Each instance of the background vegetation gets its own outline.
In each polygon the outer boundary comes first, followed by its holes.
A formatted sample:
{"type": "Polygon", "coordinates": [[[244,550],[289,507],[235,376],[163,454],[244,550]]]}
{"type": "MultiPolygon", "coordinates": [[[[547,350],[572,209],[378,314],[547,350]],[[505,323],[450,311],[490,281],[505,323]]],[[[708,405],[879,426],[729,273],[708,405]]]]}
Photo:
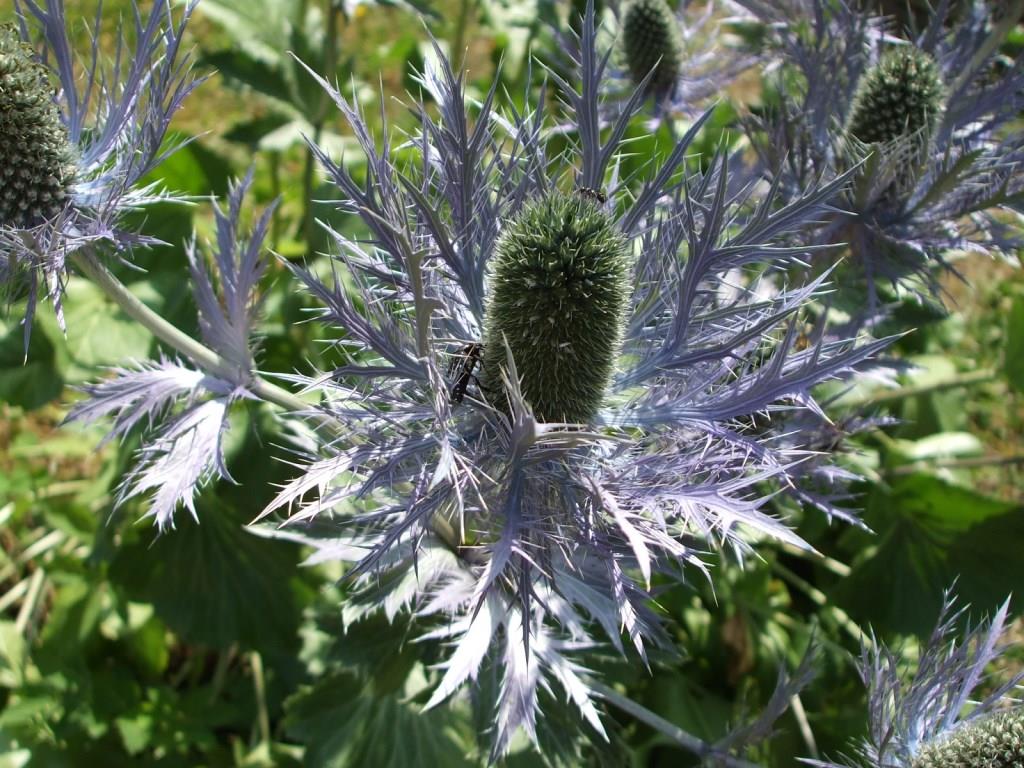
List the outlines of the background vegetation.
{"type": "MultiPolygon", "coordinates": [[[[376,618],[341,632],[344,589],[333,566],[303,566],[300,546],[261,538],[246,528],[290,468],[271,457],[267,438],[281,428],[270,412],[255,405],[237,415],[228,454],[238,484],[218,483],[202,495],[199,525],[182,513],[170,535],[158,536],[131,502],[113,512],[113,493],[134,443],[98,445],[102,430],[57,429],[77,395],[74,388],[108,366],[153,355],[156,341],[83,280],[69,284],[67,335],[42,311],[25,361],[17,307],[0,316],[0,766],[451,766],[480,764],[487,752],[468,708],[458,703],[421,715],[431,648],[413,642],[405,618],[376,618]]],[[[793,704],[761,758],[765,766],[793,766],[796,757],[836,753],[864,732],[864,693],[851,660],[869,626],[879,639],[904,644],[908,664],[937,617],[944,590],[953,583],[978,616],[1024,588],[1024,270],[986,256],[962,254],[954,262],[965,279],[946,278],[949,313],[907,301],[892,324],[917,327],[894,350],[914,367],[894,390],[861,385],[832,405],[838,415],[854,404],[900,421],[862,434],[847,450],[849,464],[864,475],[857,502],[871,533],[796,512],[801,534],[823,554],[814,558],[772,543],[742,569],[709,556],[713,579],[665,589],[657,604],[670,623],[676,651],[653,657],[650,670],[598,653],[597,668],[607,681],[674,724],[711,741],[746,712],[757,711],[772,690],[779,665],[795,667],[813,634],[821,646],[816,679],[793,704]]],[[[452,51],[465,49],[470,88],[483,93],[496,75],[513,95],[541,76],[528,57],[553,57],[552,26],[564,25],[568,7],[552,0],[444,0],[407,4],[349,2],[332,10],[328,0],[203,0],[190,34],[201,69],[214,73],[178,115],[177,132],[197,139],[162,165],[153,180],[196,197],[197,206],[161,205],[142,212],[148,230],[169,244],[135,256],[142,269],[117,271],[139,297],[184,329],[195,325],[182,247],[194,228],[209,235],[212,222],[202,196],[225,194],[228,181],[255,163],[255,197],[263,205],[280,196],[268,244],[286,259],[316,259],[326,244],[316,219],[358,231],[358,222],[332,209],[333,189],[320,182],[301,136],[312,136],[338,156],[351,144],[325,94],[287,52],[345,83],[371,115],[382,113],[398,128],[416,120],[401,102],[430,53],[428,31],[452,51]]],[[[278,372],[329,364],[318,341],[329,334],[305,312],[312,304],[274,264],[267,276],[262,369],[278,372]]],[[[581,738],[576,765],[680,766],[695,760],[640,723],[609,709],[616,723],[610,755],[598,754],[581,738]]],[[[746,72],[723,101],[701,147],[739,141],[735,116],[759,102],[761,72],[746,72]]],[[[633,128],[637,156],[666,152],[671,138],[663,128],[650,137],[641,119],[633,128]]],[[[67,0],[83,45],[96,9],[93,0],[67,0]]],[[[125,0],[107,0],[102,15],[108,31],[131,13],[125,0]]],[[[539,765],[543,760],[524,743],[509,765],[539,765]]]]}

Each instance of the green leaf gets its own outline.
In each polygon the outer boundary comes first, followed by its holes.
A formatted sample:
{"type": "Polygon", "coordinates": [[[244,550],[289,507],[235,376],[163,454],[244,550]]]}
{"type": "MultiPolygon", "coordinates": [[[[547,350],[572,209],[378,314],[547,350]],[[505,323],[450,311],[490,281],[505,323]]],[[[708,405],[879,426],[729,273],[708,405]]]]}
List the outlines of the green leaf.
{"type": "Polygon", "coordinates": [[[270,66],[262,61],[248,56],[236,50],[209,53],[204,58],[204,63],[217,69],[222,75],[230,80],[247,87],[273,102],[277,108],[290,114],[302,106],[294,103],[296,97],[279,67],[270,66]]]}
{"type": "Polygon", "coordinates": [[[422,712],[418,706],[393,695],[374,697],[367,693],[357,678],[344,672],[338,672],[320,680],[312,687],[299,692],[287,702],[286,726],[290,735],[306,744],[305,765],[309,768],[360,768],[367,765],[376,768],[456,768],[475,765],[468,757],[467,723],[448,709],[440,708],[422,712]]]}
{"type": "Polygon", "coordinates": [[[189,641],[225,648],[236,643],[246,648],[269,649],[296,646],[299,611],[292,584],[297,568],[298,552],[296,547],[259,538],[246,530],[227,505],[211,502],[201,507],[198,524],[185,513],[179,516],[177,530],[150,540],[153,534],[147,533],[118,552],[111,567],[111,576],[135,601],[152,602],[158,614],[169,627],[189,641]]]}
{"type": "Polygon", "coordinates": [[[0,319],[0,369],[3,373],[0,377],[0,400],[16,406],[31,410],[42,406],[59,396],[64,386],[64,380],[59,370],[55,348],[45,333],[33,332],[27,358],[25,354],[23,328],[16,323],[7,324],[0,319]]]}
{"type": "Polygon", "coordinates": [[[82,381],[96,378],[98,367],[125,363],[130,360],[143,360],[148,357],[153,338],[149,331],[125,314],[94,285],[84,280],[71,280],[66,288],[67,345],[68,355],[74,365],[69,368],[68,377],[70,381],[82,381]]]}
{"type": "Polygon", "coordinates": [[[1004,370],[1010,386],[1017,392],[1024,392],[1024,296],[1018,296],[1014,301],[1010,311],[1006,344],[1004,370]]]}
{"type": "Polygon", "coordinates": [[[188,142],[180,149],[165,160],[147,180],[159,182],[162,187],[172,191],[189,195],[203,196],[212,194],[223,195],[227,194],[228,182],[233,174],[230,164],[221,155],[207,147],[199,140],[184,134],[173,134],[165,141],[165,146],[172,147],[188,142]]]}
{"type": "Polygon", "coordinates": [[[41,669],[45,671],[63,669],[66,659],[79,657],[98,641],[98,632],[101,620],[108,609],[108,592],[92,581],[65,573],[58,583],[59,587],[41,638],[41,645],[36,656],[41,669]]]}
{"type": "Polygon", "coordinates": [[[966,600],[968,593],[978,611],[990,609],[1007,596],[1014,578],[992,579],[992,567],[997,564],[1005,575],[1013,571],[1009,560],[999,560],[985,554],[984,547],[999,544],[994,535],[1005,529],[1016,530],[1021,511],[1012,504],[984,496],[923,473],[897,479],[890,488],[875,486],[867,502],[866,521],[878,534],[877,547],[855,565],[850,575],[835,587],[831,597],[858,622],[869,623],[879,631],[924,635],[931,630],[941,605],[943,592],[955,582],[966,600]]]}

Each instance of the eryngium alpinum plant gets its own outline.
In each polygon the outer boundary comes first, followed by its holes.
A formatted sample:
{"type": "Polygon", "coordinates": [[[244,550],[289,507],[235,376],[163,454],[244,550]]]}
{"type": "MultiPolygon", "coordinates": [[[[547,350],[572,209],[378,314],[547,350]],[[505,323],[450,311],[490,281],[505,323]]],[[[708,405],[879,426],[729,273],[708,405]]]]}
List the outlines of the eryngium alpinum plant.
{"type": "MultiPolygon", "coordinates": [[[[883,345],[826,339],[820,327],[805,346],[788,320],[823,288],[820,280],[796,289],[759,280],[765,261],[780,266],[808,255],[806,246],[775,245],[822,214],[845,180],[812,187],[784,206],[771,196],[756,202],[730,191],[727,158],[716,158],[702,174],[685,169],[684,160],[707,114],[678,141],[662,165],[628,187],[615,173],[621,138],[640,105],[638,97],[609,124],[599,123],[601,87],[608,59],[597,52],[592,8],[584,21],[574,79],[551,73],[574,130],[569,152],[549,154],[547,122],[540,107],[498,109],[495,85],[480,103],[467,103],[463,82],[438,49],[439,64],[421,78],[433,104],[415,106],[422,129],[406,139],[400,161],[387,142],[378,148],[359,110],[321,79],[366,154],[365,182],[313,144],[325,172],[345,198],[342,210],[358,214],[370,234],[359,242],[335,231],[335,279],[291,263],[289,267],[322,304],[321,320],[339,328],[345,360],[335,369],[297,378],[321,397],[313,418],[338,424],[265,512],[289,511],[292,525],[317,520],[307,540],[325,557],[351,561],[350,576],[363,591],[345,608],[350,620],[372,609],[392,614],[406,604],[422,619],[444,617],[427,636],[452,645],[429,706],[438,705],[485,670],[501,682],[474,690],[474,703],[493,718],[493,757],[504,755],[517,728],[538,739],[540,695],[556,683],[594,733],[604,734],[589,673],[570,654],[593,643],[597,627],[623,653],[622,636],[640,657],[665,637],[647,599],[654,572],[703,571],[700,552],[717,545],[742,556],[764,537],[807,545],[763,507],[772,490],[797,482],[793,466],[808,455],[798,439],[782,445],[751,429],[751,415],[796,409],[816,419],[812,388],[861,364],[883,345]]],[[[771,730],[760,726],[742,730],[748,738],[771,730]]],[[[745,736],[722,742],[738,750],[745,736]]]]}
{"type": "Polygon", "coordinates": [[[875,279],[900,284],[922,294],[938,293],[937,268],[947,267],[950,252],[975,249],[1011,258],[1018,245],[1023,186],[1024,136],[1017,119],[1024,104],[1024,65],[1001,57],[1000,44],[1013,27],[1013,14],[998,15],[997,4],[978,1],[936,4],[925,28],[901,41],[887,19],[872,17],[854,4],[801,0],[781,4],[738,0],[761,19],[772,24],[775,48],[781,64],[771,97],[777,103],[746,125],[765,177],[778,185],[783,200],[799,195],[810,180],[835,174],[862,161],[855,182],[813,242],[845,244],[868,281],[867,316],[877,314],[875,279]]]}
{"type": "Polygon", "coordinates": [[[129,35],[118,33],[113,63],[108,72],[101,61],[99,28],[92,30],[93,44],[82,70],[69,42],[62,0],[14,0],[19,26],[0,25],[0,178],[4,185],[0,201],[0,291],[26,293],[25,342],[27,346],[39,292],[48,295],[63,328],[62,295],[70,258],[93,258],[91,247],[102,242],[122,253],[153,240],[121,226],[124,213],[167,196],[141,180],[174,149],[162,146],[173,114],[195,86],[187,56],[179,56],[180,42],[194,3],[188,3],[176,22],[169,3],[156,3],[147,19],[132,5],[135,26],[129,35]],[[29,36],[37,27],[42,39],[41,51],[36,50],[29,36]]]}
{"type": "MultiPolygon", "coordinates": [[[[617,51],[613,59],[622,71],[612,88],[624,100],[638,88],[651,98],[653,116],[657,118],[679,114],[694,118],[700,115],[709,102],[719,100],[737,75],[752,65],[756,58],[728,43],[729,36],[723,33],[720,22],[727,12],[723,3],[712,1],[700,4],[683,3],[677,11],[666,0],[628,0],[614,6],[618,19],[615,35],[617,51]]],[[[570,47],[572,41],[563,41],[570,47]]]]}
{"type": "Polygon", "coordinates": [[[1011,693],[1024,681],[1023,672],[1002,683],[985,685],[986,691],[980,698],[978,690],[986,680],[986,669],[1007,650],[1001,642],[1007,619],[1008,602],[1001,607],[991,620],[960,632],[964,609],[954,610],[954,598],[948,593],[935,630],[920,650],[914,674],[908,681],[904,672],[903,653],[894,652],[882,645],[864,646],[860,666],[861,676],[868,690],[870,736],[857,748],[857,755],[839,762],[803,761],[821,768],[1015,768],[1024,765],[1024,712],[1011,693]]]}

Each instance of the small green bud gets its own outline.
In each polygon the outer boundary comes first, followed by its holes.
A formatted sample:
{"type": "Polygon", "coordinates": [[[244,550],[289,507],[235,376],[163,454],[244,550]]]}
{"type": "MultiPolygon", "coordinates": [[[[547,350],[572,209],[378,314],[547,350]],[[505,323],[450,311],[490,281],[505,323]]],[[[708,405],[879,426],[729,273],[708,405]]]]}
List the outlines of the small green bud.
{"type": "Polygon", "coordinates": [[[1018,708],[988,716],[975,722],[962,725],[946,737],[923,748],[913,761],[911,768],[1019,768],[1024,765],[1024,709],[1018,708]]]}
{"type": "Polygon", "coordinates": [[[30,46],[22,42],[15,27],[10,24],[0,25],[0,226],[25,227],[35,225],[56,215],[63,207],[69,183],[74,171],[67,131],[60,119],[46,68],[34,58],[30,46]]]}
{"type": "Polygon", "coordinates": [[[665,0],[629,0],[623,15],[622,37],[625,56],[633,81],[639,84],[651,70],[655,70],[648,85],[650,91],[659,95],[670,91],[678,79],[682,65],[683,52],[677,19],[665,0]]]}
{"type": "Polygon", "coordinates": [[[850,134],[865,143],[887,143],[899,137],[918,133],[927,144],[942,109],[943,89],[938,68],[931,56],[917,49],[907,46],[886,53],[878,64],[862,77],[855,95],[848,130],[850,134]]]}
{"type": "Polygon", "coordinates": [[[481,382],[485,391],[501,392],[501,369],[506,366],[506,342],[513,355],[524,395],[539,419],[550,422],[586,423],[599,409],[614,369],[629,292],[630,256],[628,243],[594,195],[554,192],[528,203],[506,226],[497,243],[485,324],[481,382]]]}

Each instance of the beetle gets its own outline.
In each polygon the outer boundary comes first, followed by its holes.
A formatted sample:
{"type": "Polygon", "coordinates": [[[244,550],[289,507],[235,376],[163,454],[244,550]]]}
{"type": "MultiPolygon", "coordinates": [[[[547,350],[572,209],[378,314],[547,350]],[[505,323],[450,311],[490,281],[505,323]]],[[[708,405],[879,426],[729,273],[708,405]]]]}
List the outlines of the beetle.
{"type": "Polygon", "coordinates": [[[461,351],[450,361],[447,371],[449,377],[455,377],[449,392],[449,399],[452,404],[457,404],[462,402],[471,381],[476,380],[479,386],[479,381],[474,374],[474,370],[479,363],[483,352],[483,345],[477,342],[473,342],[463,347],[461,351]]]}

